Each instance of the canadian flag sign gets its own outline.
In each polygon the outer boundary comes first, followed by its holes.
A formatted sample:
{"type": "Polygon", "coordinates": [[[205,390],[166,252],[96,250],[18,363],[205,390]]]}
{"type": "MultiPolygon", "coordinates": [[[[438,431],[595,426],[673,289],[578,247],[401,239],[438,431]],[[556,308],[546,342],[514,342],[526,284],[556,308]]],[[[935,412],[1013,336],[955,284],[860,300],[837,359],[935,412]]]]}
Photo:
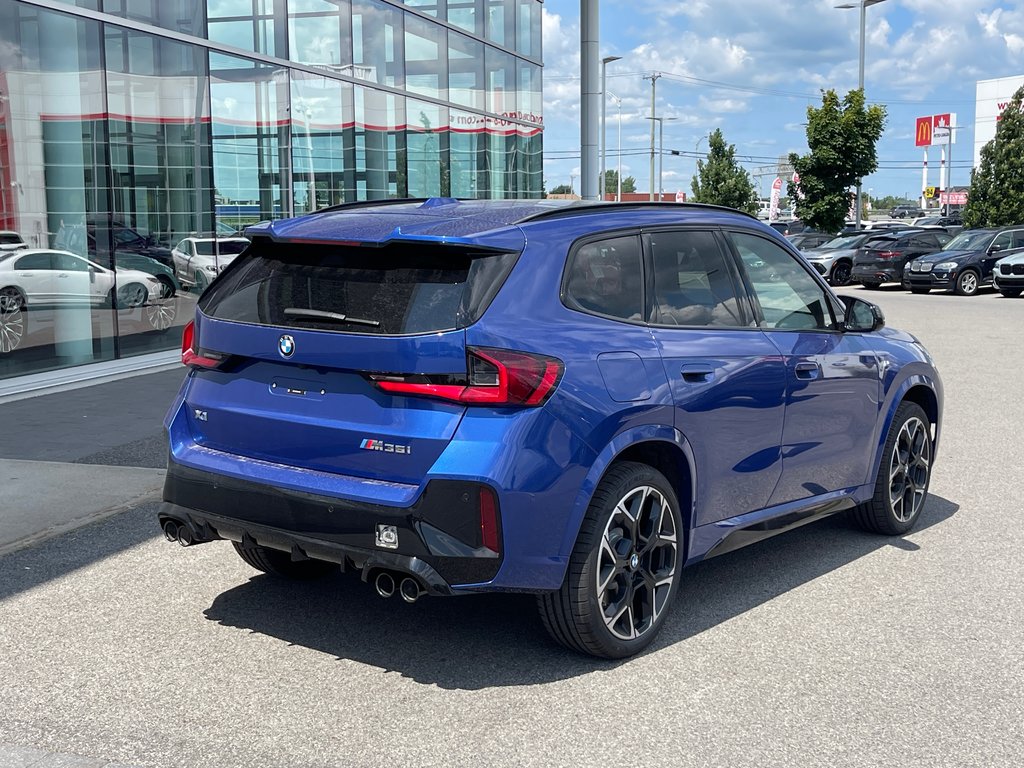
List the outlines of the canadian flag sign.
{"type": "Polygon", "coordinates": [[[947,113],[926,117],[917,118],[915,132],[915,145],[919,147],[938,146],[943,146],[949,143],[956,143],[956,121],[957,115],[953,113],[947,113]]]}

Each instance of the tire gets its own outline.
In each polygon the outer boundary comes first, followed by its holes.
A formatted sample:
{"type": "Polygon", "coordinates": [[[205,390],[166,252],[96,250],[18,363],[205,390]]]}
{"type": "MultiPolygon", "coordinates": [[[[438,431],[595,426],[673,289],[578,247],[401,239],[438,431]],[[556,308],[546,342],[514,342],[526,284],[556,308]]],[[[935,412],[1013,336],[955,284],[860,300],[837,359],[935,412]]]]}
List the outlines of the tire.
{"type": "Polygon", "coordinates": [[[336,570],[337,566],[325,561],[309,559],[310,560],[293,561],[288,553],[256,545],[247,547],[237,542],[232,542],[234,549],[243,561],[255,569],[275,576],[292,580],[309,580],[323,577],[336,570]]]}
{"type": "Polygon", "coordinates": [[[148,296],[148,292],[144,286],[138,283],[130,283],[118,289],[117,296],[117,309],[129,309],[139,307],[146,303],[148,296]]]}
{"type": "Polygon", "coordinates": [[[209,280],[202,271],[195,271],[194,276],[195,281],[194,284],[196,294],[201,294],[209,284],[209,280]]]}
{"type": "Polygon", "coordinates": [[[1004,297],[1009,298],[1018,298],[1022,293],[1024,289],[1016,288],[1001,288],[1000,292],[1004,297]]]}
{"type": "Polygon", "coordinates": [[[599,484],[587,511],[560,590],[538,595],[538,608],[545,627],[554,640],[575,651],[609,659],[624,658],[637,653],[651,643],[659,631],[678,590],[683,560],[684,531],[676,494],[662,473],[645,464],[624,461],[613,466],[599,484]]]}
{"type": "Polygon", "coordinates": [[[25,332],[24,298],[16,288],[10,287],[0,290],[0,355],[12,352],[21,345],[25,332]]]}
{"type": "Polygon", "coordinates": [[[931,291],[930,287],[916,286],[911,286],[910,291],[914,294],[927,294],[931,291]]]}
{"type": "Polygon", "coordinates": [[[853,518],[864,530],[887,535],[901,535],[911,530],[917,522],[926,501],[931,474],[932,442],[930,424],[924,410],[916,403],[902,402],[898,408],[888,432],[876,481],[873,498],[853,511],[853,518]]]}
{"type": "Polygon", "coordinates": [[[969,269],[963,271],[957,278],[954,288],[956,294],[963,296],[972,296],[977,294],[980,286],[980,279],[977,272],[969,269]]]}
{"type": "Polygon", "coordinates": [[[829,278],[829,282],[832,286],[841,287],[849,285],[851,281],[852,266],[849,262],[843,261],[839,261],[833,266],[831,274],[829,278]]]}

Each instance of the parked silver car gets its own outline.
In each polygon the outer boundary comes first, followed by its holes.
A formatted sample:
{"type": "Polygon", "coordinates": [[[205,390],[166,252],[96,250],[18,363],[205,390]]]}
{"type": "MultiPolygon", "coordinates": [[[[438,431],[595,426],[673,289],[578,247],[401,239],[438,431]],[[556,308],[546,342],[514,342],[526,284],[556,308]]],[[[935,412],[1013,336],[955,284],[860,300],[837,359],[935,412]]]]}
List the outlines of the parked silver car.
{"type": "Polygon", "coordinates": [[[853,258],[856,251],[868,238],[879,235],[879,231],[857,231],[839,235],[818,248],[802,252],[805,258],[815,270],[825,277],[832,286],[844,286],[850,283],[853,258]]]}

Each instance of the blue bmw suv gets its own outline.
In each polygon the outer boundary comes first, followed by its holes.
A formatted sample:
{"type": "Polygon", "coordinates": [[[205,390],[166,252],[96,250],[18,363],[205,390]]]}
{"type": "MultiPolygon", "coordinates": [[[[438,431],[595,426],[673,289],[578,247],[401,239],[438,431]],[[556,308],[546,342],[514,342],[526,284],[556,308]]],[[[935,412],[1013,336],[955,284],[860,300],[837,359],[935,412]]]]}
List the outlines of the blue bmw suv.
{"type": "Polygon", "coordinates": [[[165,420],[171,449],[159,521],[167,538],[187,546],[224,538],[254,569],[304,579],[339,569],[357,572],[384,597],[418,598],[500,590],[536,593],[542,621],[555,640],[580,652],[611,658],[630,656],[652,642],[670,609],[686,566],[844,510],[868,530],[897,536],[911,529],[922,513],[939,436],[943,387],[929,355],[913,336],[886,327],[878,307],[856,298],[839,298],[783,238],[748,215],[713,206],[431,199],[350,204],[248,229],[251,245],[206,289],[184,334],[181,359],[191,370],[165,420]]]}

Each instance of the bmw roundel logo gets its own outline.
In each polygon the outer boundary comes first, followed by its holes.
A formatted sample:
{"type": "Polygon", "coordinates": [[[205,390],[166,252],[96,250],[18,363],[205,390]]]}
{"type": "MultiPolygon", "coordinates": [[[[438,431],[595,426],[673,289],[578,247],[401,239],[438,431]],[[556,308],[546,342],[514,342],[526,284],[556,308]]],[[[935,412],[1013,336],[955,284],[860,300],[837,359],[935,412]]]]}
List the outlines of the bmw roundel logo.
{"type": "Polygon", "coordinates": [[[292,356],[295,350],[295,342],[293,336],[285,334],[281,336],[278,343],[278,348],[279,352],[283,357],[288,358],[292,356]]]}

